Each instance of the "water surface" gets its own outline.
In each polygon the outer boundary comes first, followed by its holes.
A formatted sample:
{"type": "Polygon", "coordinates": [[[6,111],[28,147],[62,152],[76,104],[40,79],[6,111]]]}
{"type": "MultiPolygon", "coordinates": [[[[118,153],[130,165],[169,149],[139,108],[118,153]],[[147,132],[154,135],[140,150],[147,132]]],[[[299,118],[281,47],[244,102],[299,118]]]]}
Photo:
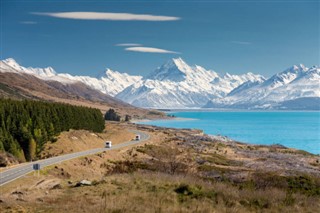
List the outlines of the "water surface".
{"type": "Polygon", "coordinates": [[[141,123],[167,127],[182,128],[191,128],[202,129],[207,134],[217,135],[218,134],[227,136],[235,140],[248,143],[268,145],[275,144],[281,144],[285,146],[304,150],[316,154],[320,154],[320,112],[231,112],[225,111],[221,112],[195,111],[190,111],[186,112],[174,112],[169,114],[182,118],[191,118],[184,120],[159,120],[141,123]]]}

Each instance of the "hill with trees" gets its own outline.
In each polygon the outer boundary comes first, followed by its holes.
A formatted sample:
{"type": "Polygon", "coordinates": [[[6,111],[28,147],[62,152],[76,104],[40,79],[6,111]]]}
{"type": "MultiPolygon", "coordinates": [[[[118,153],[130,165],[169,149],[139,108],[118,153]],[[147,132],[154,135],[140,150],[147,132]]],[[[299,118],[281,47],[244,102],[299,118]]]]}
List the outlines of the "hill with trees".
{"type": "Polygon", "coordinates": [[[11,153],[21,161],[28,161],[36,159],[37,155],[43,148],[44,144],[49,141],[54,142],[56,141],[56,136],[63,131],[67,131],[70,129],[81,129],[90,130],[96,132],[102,132],[105,125],[103,116],[100,110],[91,108],[58,103],[52,103],[28,100],[19,101],[7,99],[0,99],[0,151],[5,151],[11,153]]]}

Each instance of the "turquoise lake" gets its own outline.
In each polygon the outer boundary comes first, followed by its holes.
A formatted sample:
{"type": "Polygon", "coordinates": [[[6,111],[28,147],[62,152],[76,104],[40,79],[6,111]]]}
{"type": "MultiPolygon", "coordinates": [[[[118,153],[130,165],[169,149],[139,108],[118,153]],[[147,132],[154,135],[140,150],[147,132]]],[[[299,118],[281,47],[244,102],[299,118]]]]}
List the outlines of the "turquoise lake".
{"type": "Polygon", "coordinates": [[[182,128],[192,128],[201,129],[207,134],[217,135],[218,134],[223,135],[235,140],[246,143],[267,145],[276,144],[280,144],[289,147],[304,150],[316,154],[320,154],[320,112],[233,112],[225,111],[221,112],[195,111],[192,112],[188,111],[186,112],[170,112],[169,115],[174,115],[179,118],[188,118],[190,119],[174,120],[158,120],[140,123],[165,127],[182,128]]]}

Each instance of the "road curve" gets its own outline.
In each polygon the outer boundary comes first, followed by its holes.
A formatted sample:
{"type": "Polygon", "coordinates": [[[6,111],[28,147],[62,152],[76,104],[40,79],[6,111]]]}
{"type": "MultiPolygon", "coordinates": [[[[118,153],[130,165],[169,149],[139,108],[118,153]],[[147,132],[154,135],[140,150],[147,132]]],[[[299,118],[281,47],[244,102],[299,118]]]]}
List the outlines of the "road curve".
{"type": "Polygon", "coordinates": [[[14,180],[26,175],[27,174],[33,171],[33,164],[37,164],[36,163],[40,164],[41,168],[54,164],[68,160],[80,157],[94,154],[99,153],[105,151],[113,150],[140,143],[149,139],[151,137],[147,134],[136,130],[131,130],[129,131],[140,135],[140,140],[138,141],[129,141],[119,144],[114,145],[110,148],[98,148],[79,152],[67,154],[50,158],[45,159],[28,163],[18,166],[14,168],[1,171],[0,176],[0,186],[1,186],[14,180]]]}

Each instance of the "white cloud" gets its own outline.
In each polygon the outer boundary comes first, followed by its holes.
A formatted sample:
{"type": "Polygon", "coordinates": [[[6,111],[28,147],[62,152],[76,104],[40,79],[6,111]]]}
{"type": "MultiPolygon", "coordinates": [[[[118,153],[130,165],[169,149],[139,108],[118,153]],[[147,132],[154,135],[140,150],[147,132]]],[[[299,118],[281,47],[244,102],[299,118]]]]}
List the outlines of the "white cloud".
{"type": "Polygon", "coordinates": [[[30,14],[38,15],[54,17],[59,18],[73,19],[88,20],[100,20],[121,21],[173,21],[181,19],[179,17],[167,16],[162,16],[146,14],[141,14],[121,13],[117,13],[95,12],[72,12],[50,13],[34,12],[30,14]]]}
{"type": "Polygon", "coordinates": [[[133,43],[121,43],[119,44],[114,45],[116,46],[141,46],[141,44],[133,43]]]}
{"type": "Polygon", "coordinates": [[[127,51],[141,52],[148,53],[166,53],[177,54],[181,54],[178,52],[162,49],[151,47],[129,47],[124,49],[127,51]]]}
{"type": "Polygon", "coordinates": [[[251,45],[252,43],[253,42],[243,41],[231,41],[231,43],[243,45],[251,45]]]}
{"type": "Polygon", "coordinates": [[[37,22],[33,21],[21,21],[20,24],[31,24],[29,25],[33,24],[37,24],[37,22]]]}

